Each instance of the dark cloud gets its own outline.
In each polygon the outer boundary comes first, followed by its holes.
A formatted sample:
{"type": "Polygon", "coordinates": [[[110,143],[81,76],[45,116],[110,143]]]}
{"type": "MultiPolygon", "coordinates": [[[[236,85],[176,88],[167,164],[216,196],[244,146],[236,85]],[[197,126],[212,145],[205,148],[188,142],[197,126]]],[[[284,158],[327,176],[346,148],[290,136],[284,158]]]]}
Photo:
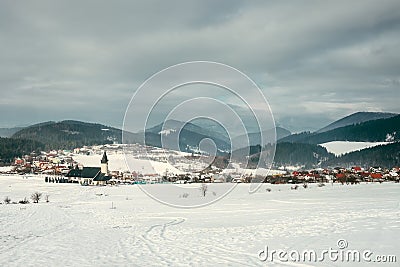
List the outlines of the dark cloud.
{"type": "Polygon", "coordinates": [[[336,1],[332,2],[318,1],[275,2],[261,1],[210,1],[1,1],[0,6],[0,82],[1,101],[0,111],[3,115],[0,126],[20,125],[43,120],[80,119],[121,126],[126,106],[132,94],[143,81],[161,69],[180,62],[195,60],[210,60],[229,64],[245,72],[259,84],[270,103],[275,116],[280,124],[293,130],[314,129],[340,117],[361,110],[376,110],[400,112],[398,104],[400,71],[400,1],[336,1]]]}

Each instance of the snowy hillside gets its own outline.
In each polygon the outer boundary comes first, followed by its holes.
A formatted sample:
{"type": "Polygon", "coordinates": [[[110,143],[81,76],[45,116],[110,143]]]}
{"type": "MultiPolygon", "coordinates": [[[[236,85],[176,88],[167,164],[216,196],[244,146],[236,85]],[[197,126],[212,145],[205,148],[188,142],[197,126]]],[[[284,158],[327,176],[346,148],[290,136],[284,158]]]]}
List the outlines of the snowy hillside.
{"type": "MultiPolygon", "coordinates": [[[[125,158],[124,154],[120,153],[108,154],[109,164],[109,169],[113,171],[127,171],[131,170],[143,174],[157,174],[162,175],[166,173],[166,172],[176,174],[182,174],[183,172],[168,163],[161,162],[134,158],[133,156],[128,156],[127,159],[125,158]],[[129,169],[126,160],[130,163],[129,164],[129,169]]],[[[100,166],[101,155],[74,155],[73,159],[81,164],[88,167],[91,166],[93,167],[100,166]]]]}
{"type": "Polygon", "coordinates": [[[359,142],[339,141],[331,141],[333,142],[329,142],[321,144],[319,145],[326,148],[328,152],[332,153],[338,156],[351,152],[360,150],[375,146],[388,144],[388,142],[359,142]]]}

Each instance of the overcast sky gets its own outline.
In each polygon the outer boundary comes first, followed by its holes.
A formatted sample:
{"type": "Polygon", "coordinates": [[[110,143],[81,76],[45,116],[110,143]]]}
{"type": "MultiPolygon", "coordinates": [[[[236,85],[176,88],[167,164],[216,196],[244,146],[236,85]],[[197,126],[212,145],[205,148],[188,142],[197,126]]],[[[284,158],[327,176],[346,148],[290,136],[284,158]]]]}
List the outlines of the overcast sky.
{"type": "Polygon", "coordinates": [[[400,112],[400,1],[231,1],[52,1],[26,1],[2,0],[0,4],[0,128],[52,120],[74,119],[101,123],[121,127],[125,110],[133,93],[143,81],[163,68],[185,61],[204,60],[216,61],[230,65],[244,72],[256,82],[263,91],[270,104],[277,123],[294,131],[319,128],[341,117],[357,111],[377,111],[400,112]]]}

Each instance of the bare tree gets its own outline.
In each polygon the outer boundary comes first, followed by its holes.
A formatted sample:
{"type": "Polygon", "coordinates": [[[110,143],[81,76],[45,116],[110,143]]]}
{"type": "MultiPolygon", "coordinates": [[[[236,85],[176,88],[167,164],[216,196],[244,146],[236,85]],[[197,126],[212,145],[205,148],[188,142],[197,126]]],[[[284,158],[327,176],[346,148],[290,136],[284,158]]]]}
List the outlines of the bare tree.
{"type": "Polygon", "coordinates": [[[42,193],[36,192],[31,195],[31,200],[32,198],[33,203],[38,203],[42,196],[42,193]]]}
{"type": "Polygon", "coordinates": [[[11,203],[11,199],[7,196],[7,198],[6,196],[4,200],[5,204],[10,204],[11,203]]]}
{"type": "Polygon", "coordinates": [[[202,184],[200,188],[200,190],[203,196],[205,197],[206,195],[206,191],[207,193],[208,188],[207,184],[203,183],[202,184]]]}

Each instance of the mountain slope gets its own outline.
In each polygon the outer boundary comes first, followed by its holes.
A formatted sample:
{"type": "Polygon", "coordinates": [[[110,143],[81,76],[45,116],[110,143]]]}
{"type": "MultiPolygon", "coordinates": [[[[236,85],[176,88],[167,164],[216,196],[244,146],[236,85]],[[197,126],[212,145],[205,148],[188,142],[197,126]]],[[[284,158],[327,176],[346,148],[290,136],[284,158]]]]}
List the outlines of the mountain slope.
{"type": "Polygon", "coordinates": [[[374,112],[358,112],[347,116],[334,122],[319,130],[315,133],[320,133],[332,130],[338,128],[346,126],[360,123],[373,120],[381,119],[385,119],[393,117],[399,115],[399,114],[392,113],[374,112]]]}

